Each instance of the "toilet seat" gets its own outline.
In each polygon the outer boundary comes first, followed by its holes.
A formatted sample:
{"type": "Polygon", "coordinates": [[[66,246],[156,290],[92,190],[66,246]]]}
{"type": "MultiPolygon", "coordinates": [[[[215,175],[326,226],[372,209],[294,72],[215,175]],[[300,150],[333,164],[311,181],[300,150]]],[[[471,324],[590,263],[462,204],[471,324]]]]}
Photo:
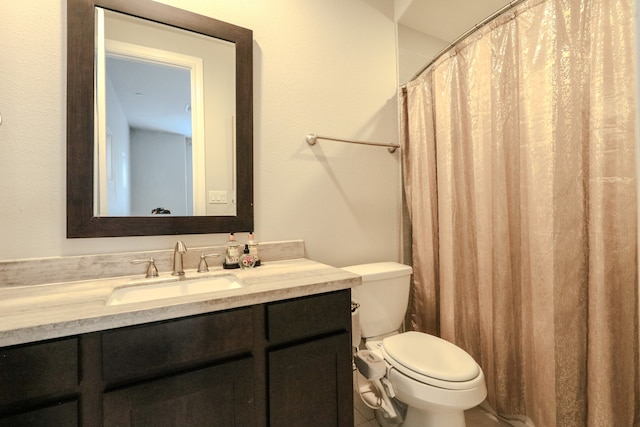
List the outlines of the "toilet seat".
{"type": "Polygon", "coordinates": [[[462,390],[473,388],[484,381],[480,368],[473,358],[463,350],[452,343],[431,335],[413,331],[384,338],[380,347],[385,358],[392,366],[405,375],[418,381],[445,389],[462,390]]]}

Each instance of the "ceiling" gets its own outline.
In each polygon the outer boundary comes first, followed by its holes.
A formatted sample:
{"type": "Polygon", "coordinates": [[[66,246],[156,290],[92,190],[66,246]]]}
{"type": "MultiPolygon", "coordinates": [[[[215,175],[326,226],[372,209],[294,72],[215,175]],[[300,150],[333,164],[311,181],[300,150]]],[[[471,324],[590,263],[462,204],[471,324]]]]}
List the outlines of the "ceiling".
{"type": "Polygon", "coordinates": [[[120,57],[108,56],[106,62],[107,75],[111,83],[123,112],[131,128],[153,130],[177,134],[191,137],[191,75],[190,70],[146,61],[120,57]]]}
{"type": "Polygon", "coordinates": [[[449,43],[453,41],[477,24],[487,18],[500,9],[511,2],[510,0],[412,0],[404,13],[399,18],[398,23],[402,25],[449,43]]]}

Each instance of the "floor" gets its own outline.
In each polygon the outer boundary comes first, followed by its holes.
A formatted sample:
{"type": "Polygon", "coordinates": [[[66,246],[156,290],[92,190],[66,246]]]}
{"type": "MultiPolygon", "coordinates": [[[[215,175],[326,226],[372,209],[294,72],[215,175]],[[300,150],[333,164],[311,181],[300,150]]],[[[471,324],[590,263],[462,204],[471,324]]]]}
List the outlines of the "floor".
{"type": "MultiPolygon", "coordinates": [[[[467,427],[511,427],[511,425],[503,421],[499,420],[493,415],[479,406],[470,410],[466,411],[465,415],[467,427]]],[[[375,418],[373,410],[366,406],[362,401],[358,393],[354,391],[354,423],[355,427],[380,427],[375,418]]],[[[354,377],[354,390],[357,383],[354,377]]],[[[361,385],[365,380],[360,377],[361,385]]]]}

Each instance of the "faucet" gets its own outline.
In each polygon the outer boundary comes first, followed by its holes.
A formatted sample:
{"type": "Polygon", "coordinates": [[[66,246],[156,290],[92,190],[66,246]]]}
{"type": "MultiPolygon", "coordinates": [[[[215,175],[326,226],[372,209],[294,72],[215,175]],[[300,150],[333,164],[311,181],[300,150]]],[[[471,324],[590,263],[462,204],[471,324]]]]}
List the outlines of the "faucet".
{"type": "Polygon", "coordinates": [[[187,247],[182,241],[178,241],[175,246],[173,258],[173,270],[172,275],[177,276],[181,276],[185,274],[183,267],[183,254],[187,252],[187,247]]]}

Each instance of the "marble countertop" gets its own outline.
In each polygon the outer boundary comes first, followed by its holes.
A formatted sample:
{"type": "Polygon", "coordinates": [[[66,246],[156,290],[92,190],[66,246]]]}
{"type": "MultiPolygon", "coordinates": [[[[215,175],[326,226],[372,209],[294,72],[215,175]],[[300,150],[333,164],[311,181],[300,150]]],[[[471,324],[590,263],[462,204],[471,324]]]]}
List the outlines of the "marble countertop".
{"type": "MultiPolygon", "coordinates": [[[[361,284],[361,277],[344,270],[302,258],[266,262],[258,268],[242,270],[224,270],[220,267],[210,268],[208,275],[225,274],[235,275],[245,286],[239,288],[201,294],[118,305],[107,305],[107,301],[114,290],[132,283],[146,280],[141,275],[79,281],[0,288],[0,346],[7,346],[175,318],[235,308],[350,288],[361,284]]],[[[199,277],[195,270],[185,270],[187,277],[199,277]]],[[[169,273],[161,273],[160,278],[171,277],[169,273]]]]}

